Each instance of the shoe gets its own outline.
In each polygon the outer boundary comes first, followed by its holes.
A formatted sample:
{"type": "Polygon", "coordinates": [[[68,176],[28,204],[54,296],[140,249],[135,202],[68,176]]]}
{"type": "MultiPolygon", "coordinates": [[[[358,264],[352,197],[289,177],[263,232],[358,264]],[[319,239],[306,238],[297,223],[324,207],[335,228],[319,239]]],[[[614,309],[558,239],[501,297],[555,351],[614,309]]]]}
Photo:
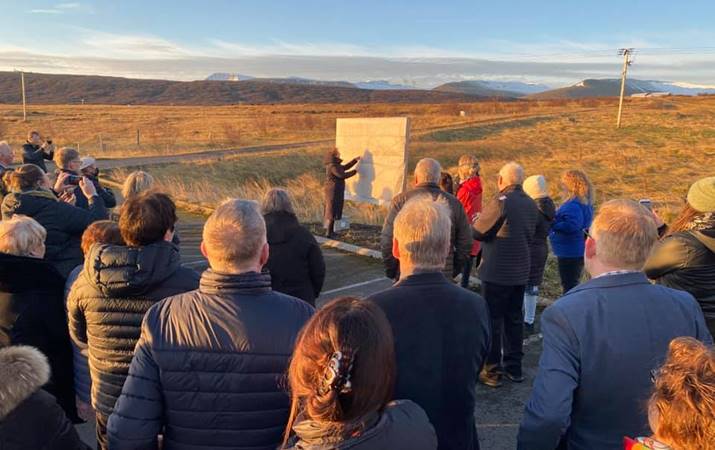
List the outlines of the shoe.
{"type": "Polygon", "coordinates": [[[493,388],[497,388],[502,386],[500,379],[500,375],[496,373],[492,373],[484,371],[481,371],[479,377],[479,381],[485,385],[493,388]]]}
{"type": "Polygon", "coordinates": [[[526,339],[531,336],[535,333],[534,324],[530,324],[525,322],[524,325],[524,334],[523,338],[526,339]]]}
{"type": "Polygon", "coordinates": [[[524,379],[523,375],[518,375],[510,373],[507,370],[504,374],[505,378],[506,378],[510,381],[516,383],[521,383],[525,380],[524,379]]]}

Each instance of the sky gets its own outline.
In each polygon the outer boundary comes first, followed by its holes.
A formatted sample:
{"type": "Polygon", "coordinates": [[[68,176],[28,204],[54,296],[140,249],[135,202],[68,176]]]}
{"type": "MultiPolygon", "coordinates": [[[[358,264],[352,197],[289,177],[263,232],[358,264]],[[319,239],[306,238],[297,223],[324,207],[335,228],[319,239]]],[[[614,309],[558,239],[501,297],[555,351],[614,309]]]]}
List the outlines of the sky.
{"type": "Polygon", "coordinates": [[[181,80],[204,79],[213,72],[238,73],[258,77],[301,77],[328,80],[362,81],[383,80],[427,89],[444,82],[473,79],[510,80],[559,86],[572,84],[586,78],[619,78],[622,59],[616,54],[619,47],[635,47],[635,60],[630,70],[632,78],[671,81],[702,85],[715,85],[715,0],[678,2],[671,0],[630,1],[626,0],[437,1],[413,0],[297,0],[291,1],[253,0],[122,0],[78,1],[0,0],[0,70],[21,70],[49,73],[90,74],[181,80]]]}

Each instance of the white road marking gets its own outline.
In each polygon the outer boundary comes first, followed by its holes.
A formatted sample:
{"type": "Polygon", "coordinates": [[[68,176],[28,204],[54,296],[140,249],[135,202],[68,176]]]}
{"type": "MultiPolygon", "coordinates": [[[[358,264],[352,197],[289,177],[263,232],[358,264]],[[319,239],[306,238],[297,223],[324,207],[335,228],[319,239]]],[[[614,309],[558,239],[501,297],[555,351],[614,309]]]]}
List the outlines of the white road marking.
{"type": "Polygon", "coordinates": [[[338,292],[367,285],[380,281],[389,280],[385,277],[381,277],[375,279],[353,284],[323,292],[322,291],[321,296],[327,295],[331,295],[338,292]]]}

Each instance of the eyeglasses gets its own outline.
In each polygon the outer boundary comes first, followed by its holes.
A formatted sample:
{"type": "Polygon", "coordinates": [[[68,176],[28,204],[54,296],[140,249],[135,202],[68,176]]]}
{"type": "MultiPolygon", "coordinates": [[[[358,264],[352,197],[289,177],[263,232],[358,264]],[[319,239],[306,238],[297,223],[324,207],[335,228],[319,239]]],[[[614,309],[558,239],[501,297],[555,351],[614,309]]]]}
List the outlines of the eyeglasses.
{"type": "Polygon", "coordinates": [[[585,228],[583,230],[582,228],[583,235],[584,233],[584,238],[592,238],[590,239],[594,240],[593,236],[589,233],[589,229],[585,228]]]}

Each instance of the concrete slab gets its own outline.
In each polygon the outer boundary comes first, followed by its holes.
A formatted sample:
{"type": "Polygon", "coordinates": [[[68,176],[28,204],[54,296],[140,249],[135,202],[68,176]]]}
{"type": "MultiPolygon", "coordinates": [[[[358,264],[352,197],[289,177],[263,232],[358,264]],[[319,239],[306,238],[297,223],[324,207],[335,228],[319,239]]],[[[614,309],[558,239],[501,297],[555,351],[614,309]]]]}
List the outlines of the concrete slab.
{"type": "Polygon", "coordinates": [[[340,150],[343,161],[348,161],[358,156],[362,158],[356,169],[358,174],[346,181],[346,199],[378,204],[389,203],[393,196],[403,191],[406,185],[407,151],[410,123],[408,117],[395,117],[393,118],[362,118],[336,119],[336,147],[340,150]]]}

